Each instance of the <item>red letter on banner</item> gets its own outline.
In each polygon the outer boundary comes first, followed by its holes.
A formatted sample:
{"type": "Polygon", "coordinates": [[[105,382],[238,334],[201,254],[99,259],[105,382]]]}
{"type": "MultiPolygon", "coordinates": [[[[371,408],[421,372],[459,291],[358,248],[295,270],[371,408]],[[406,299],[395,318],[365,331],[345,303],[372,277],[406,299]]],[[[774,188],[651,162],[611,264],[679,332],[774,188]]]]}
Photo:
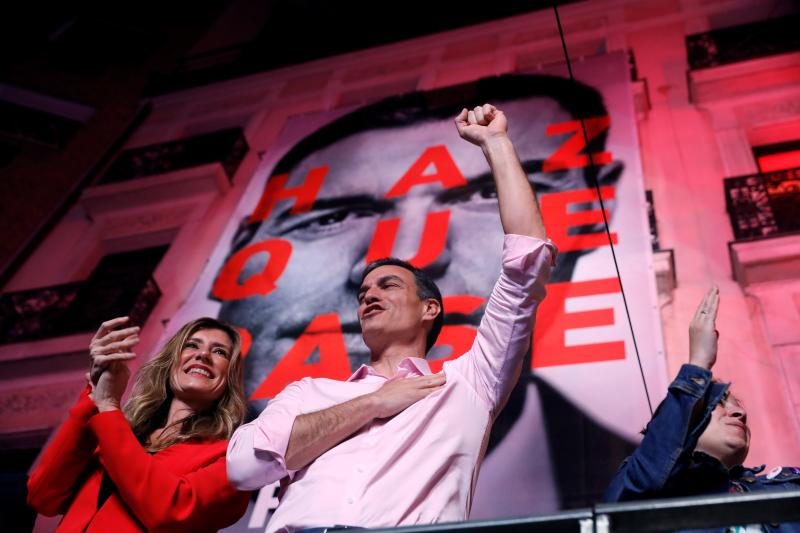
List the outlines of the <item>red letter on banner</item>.
{"type": "MultiPolygon", "coordinates": [[[[460,357],[471,347],[477,332],[476,328],[464,325],[444,325],[434,346],[451,346],[451,353],[447,356],[442,358],[429,361],[429,368],[435,373],[441,371],[445,362],[460,357]]],[[[480,307],[483,303],[483,298],[470,295],[454,295],[443,298],[444,309],[449,313],[470,314],[480,307]]]]}
{"type": "MultiPolygon", "coordinates": [[[[556,171],[571,168],[580,168],[589,166],[589,156],[581,153],[586,147],[586,140],[583,133],[580,120],[575,120],[561,123],[549,124],[546,129],[546,133],[551,136],[567,133],[574,133],[557,150],[544,161],[542,170],[545,172],[556,171]]],[[[583,120],[586,128],[586,136],[590,142],[610,127],[610,116],[601,116],[583,120]]],[[[592,161],[596,166],[612,162],[611,152],[603,152],[591,154],[592,161]]]]}
{"type": "Polygon", "coordinates": [[[281,359],[250,398],[252,400],[272,398],[290,383],[306,377],[346,380],[351,374],[349,361],[338,315],[334,313],[316,316],[290,349],[281,359]],[[305,363],[314,350],[319,350],[319,363],[305,363]]]}
{"type": "Polygon", "coordinates": [[[386,193],[385,198],[390,198],[404,195],[414,186],[436,182],[440,182],[444,188],[465,185],[467,182],[453,160],[444,144],[427,148],[393,187],[386,193]],[[429,174],[423,174],[430,165],[434,165],[436,172],[429,174]]]}
{"type": "Polygon", "coordinates": [[[252,346],[252,336],[248,330],[242,327],[236,327],[241,339],[241,357],[244,358],[247,356],[252,346]]]}
{"type": "Polygon", "coordinates": [[[240,299],[255,295],[265,296],[276,287],[275,283],[283,272],[289,260],[292,249],[290,242],[282,239],[273,239],[248,245],[231,256],[222,268],[213,286],[212,295],[220,300],[233,300],[240,299]],[[240,284],[239,279],[248,261],[255,255],[261,253],[269,253],[269,258],[262,272],[250,276],[240,284]]]}
{"type": "MultiPolygon", "coordinates": [[[[442,252],[446,243],[450,211],[444,211],[428,213],[417,253],[407,261],[417,268],[423,268],[436,260],[442,252]]],[[[366,255],[367,264],[379,259],[391,256],[397,233],[402,219],[394,218],[379,221],[375,230],[366,255]]]]}
{"type": "MultiPolygon", "coordinates": [[[[603,214],[601,210],[569,211],[570,204],[595,202],[599,200],[595,189],[578,189],[575,190],[542,195],[540,199],[542,215],[547,228],[548,235],[556,244],[561,252],[596,248],[609,245],[608,237],[605,231],[577,234],[569,234],[569,229],[581,226],[589,226],[603,223],[603,214]]],[[[611,200],[615,198],[615,189],[609,186],[600,188],[603,200],[611,200]]],[[[612,231],[611,242],[617,245],[617,234],[612,231]]]]}
{"type": "Polygon", "coordinates": [[[548,294],[537,312],[537,318],[533,338],[534,350],[532,364],[533,368],[625,359],[625,341],[616,341],[574,346],[565,346],[566,330],[610,325],[614,325],[614,314],[612,309],[604,309],[570,312],[565,311],[565,302],[567,298],[621,292],[618,278],[609,278],[589,281],[551,283],[546,286],[548,294]]]}
{"type": "Polygon", "coordinates": [[[311,208],[322,185],[328,170],[328,166],[314,168],[309,171],[303,184],[292,188],[284,188],[290,174],[273,175],[269,178],[258,204],[248,219],[248,223],[260,222],[266,219],[278,201],[294,198],[294,204],[291,210],[292,215],[307,211],[311,208]]]}

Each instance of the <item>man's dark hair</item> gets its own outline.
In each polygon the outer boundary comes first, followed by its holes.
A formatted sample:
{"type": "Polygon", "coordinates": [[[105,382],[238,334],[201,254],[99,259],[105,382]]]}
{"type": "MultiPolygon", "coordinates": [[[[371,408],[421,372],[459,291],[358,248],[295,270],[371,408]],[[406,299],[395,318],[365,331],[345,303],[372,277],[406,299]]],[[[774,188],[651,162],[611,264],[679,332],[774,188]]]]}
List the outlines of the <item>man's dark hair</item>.
{"type": "MultiPolygon", "coordinates": [[[[433,120],[453,119],[462,109],[489,102],[501,105],[505,102],[526,98],[540,97],[553,99],[576,120],[608,115],[602,96],[596,89],[580,82],[561,77],[537,74],[514,74],[487,78],[455,86],[428,91],[415,92],[387,98],[352,111],[323,126],[296,143],[277,163],[272,171],[273,175],[293,172],[298,164],[310,155],[352,135],[367,131],[401,127],[433,120]]],[[[230,254],[234,254],[251,240],[263,222],[251,223],[245,218],[234,238],[230,254]]],[[[604,149],[608,131],[605,130],[589,142],[586,152],[600,152],[604,149]]],[[[593,187],[597,179],[595,166],[583,168],[587,187],[593,187]]]]}
{"type": "MultiPolygon", "coordinates": [[[[469,108],[489,102],[498,104],[524,98],[543,97],[553,99],[575,119],[585,119],[609,114],[601,94],[595,89],[582,83],[555,76],[531,74],[527,75],[508,75],[486,78],[461,85],[423,92],[416,92],[388,98],[360,108],[339,118],[317,130],[297,143],[282,157],[273,170],[273,174],[290,173],[299,162],[309,155],[349,136],[365,131],[399,127],[432,120],[452,119],[465,107],[469,108]]],[[[590,142],[588,152],[602,151],[607,135],[607,129],[590,142]]]]}
{"type": "Polygon", "coordinates": [[[392,257],[372,261],[364,270],[361,280],[362,285],[367,275],[376,269],[383,266],[397,266],[405,269],[411,272],[414,276],[417,292],[417,296],[422,300],[433,298],[440,304],[440,312],[435,318],[426,339],[426,354],[434,345],[441,331],[444,320],[444,309],[442,297],[439,288],[430,276],[423,270],[415,267],[406,261],[392,257]]]}

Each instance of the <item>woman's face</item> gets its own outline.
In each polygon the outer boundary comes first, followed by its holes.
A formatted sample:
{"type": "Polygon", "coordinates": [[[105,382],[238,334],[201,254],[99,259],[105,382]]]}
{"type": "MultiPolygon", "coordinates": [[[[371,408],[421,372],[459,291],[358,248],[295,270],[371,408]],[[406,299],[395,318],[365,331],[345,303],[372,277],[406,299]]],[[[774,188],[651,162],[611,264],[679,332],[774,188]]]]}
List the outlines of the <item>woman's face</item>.
{"type": "Polygon", "coordinates": [[[227,387],[227,375],[232,353],[232,343],[229,337],[224,331],[216,329],[199,329],[190,335],[182,348],[177,362],[173,367],[171,374],[171,386],[176,398],[189,404],[204,408],[220,398],[224,393],[227,387]]]}

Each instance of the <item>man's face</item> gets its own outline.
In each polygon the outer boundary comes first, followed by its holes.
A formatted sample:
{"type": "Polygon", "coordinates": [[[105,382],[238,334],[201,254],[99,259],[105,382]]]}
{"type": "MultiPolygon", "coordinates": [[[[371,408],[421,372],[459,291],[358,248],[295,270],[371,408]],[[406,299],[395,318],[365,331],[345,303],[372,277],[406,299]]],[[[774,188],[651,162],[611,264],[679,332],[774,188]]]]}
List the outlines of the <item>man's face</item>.
{"type": "Polygon", "coordinates": [[[376,350],[385,339],[408,344],[426,336],[426,332],[430,330],[430,325],[438,310],[438,303],[435,309],[430,309],[430,301],[419,299],[414,276],[408,269],[393,265],[385,265],[372,270],[364,279],[358,293],[358,316],[363,338],[367,346],[376,350]]]}
{"type": "Polygon", "coordinates": [[[696,449],[718,459],[728,468],[743,463],[749,450],[750,440],[750,432],[747,422],[746,412],[740,403],[733,395],[727,393],[712,412],[710,423],[700,437],[696,449]]]}
{"type": "MultiPolygon", "coordinates": [[[[458,295],[488,296],[499,272],[503,238],[494,184],[482,150],[459,138],[452,120],[442,120],[389,129],[372,130],[354,134],[309,155],[292,170],[286,188],[302,185],[310,169],[327,166],[329,170],[313,208],[308,212],[290,216],[291,201],[277,205],[268,219],[261,224],[251,243],[280,237],[291,242],[292,255],[274,290],[265,297],[255,296],[223,303],[220,317],[250,331],[254,341],[246,361],[245,384],[248,395],[257,388],[314,317],[324,313],[339,313],[352,370],[369,361],[369,353],[362,339],[357,310],[357,296],[369,246],[378,221],[399,217],[399,226],[391,255],[408,260],[417,253],[428,213],[450,212],[444,248],[426,269],[438,285],[444,297],[458,295]],[[444,145],[468,184],[447,189],[437,182],[412,187],[405,195],[386,199],[385,195],[429,146],[444,145]]],[[[564,136],[546,136],[546,124],[572,120],[569,114],[550,98],[532,98],[499,105],[509,118],[510,136],[524,165],[535,169],[565,141],[564,136]]],[[[555,172],[528,172],[538,194],[586,187],[582,168],[555,172]]],[[[239,279],[262,272],[268,257],[261,253],[250,259],[239,279]]],[[[570,279],[573,260],[563,253],[552,280],[570,279]]],[[[468,315],[452,315],[447,323],[478,325],[483,307],[468,315]]]]}

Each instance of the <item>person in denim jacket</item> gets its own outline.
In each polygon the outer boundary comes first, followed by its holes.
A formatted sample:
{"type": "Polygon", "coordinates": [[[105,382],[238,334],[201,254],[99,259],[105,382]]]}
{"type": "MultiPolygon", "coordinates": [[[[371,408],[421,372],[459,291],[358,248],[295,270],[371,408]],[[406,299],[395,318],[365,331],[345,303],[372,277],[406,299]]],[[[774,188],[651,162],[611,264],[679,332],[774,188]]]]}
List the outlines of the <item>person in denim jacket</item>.
{"type": "MultiPolygon", "coordinates": [[[[714,381],[711,370],[716,360],[718,331],[714,328],[719,304],[719,290],[715,286],[707,292],[690,325],[690,362],[682,366],[676,378],[669,387],[668,393],[643,432],[645,437],[634,453],[624,461],[607,489],[604,500],[608,502],[726,493],[800,489],[800,468],[778,467],[761,476],[764,466],[752,468],[742,466],[749,450],[750,438],[746,411],[729,389],[729,384],[714,381]]],[[[800,532],[800,523],[738,526],[708,530],[740,532],[763,531],[800,532]]]]}

